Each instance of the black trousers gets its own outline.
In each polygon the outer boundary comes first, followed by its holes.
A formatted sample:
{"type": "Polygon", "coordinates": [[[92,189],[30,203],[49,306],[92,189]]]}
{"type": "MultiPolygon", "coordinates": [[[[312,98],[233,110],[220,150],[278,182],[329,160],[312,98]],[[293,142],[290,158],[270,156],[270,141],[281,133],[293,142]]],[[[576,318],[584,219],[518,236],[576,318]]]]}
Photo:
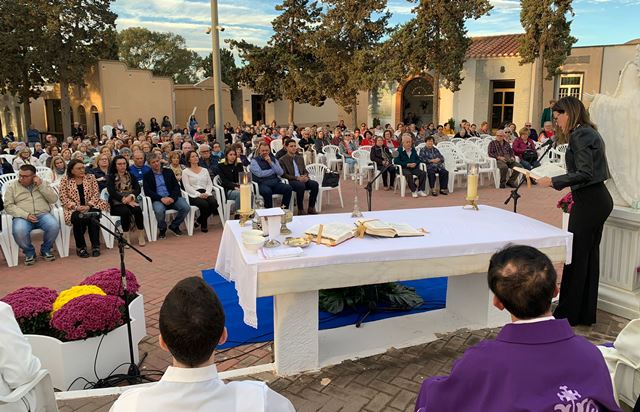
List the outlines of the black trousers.
{"type": "MultiPolygon", "coordinates": [[[[395,166],[393,166],[388,168],[383,172],[381,177],[383,182],[383,187],[393,186],[395,182],[397,170],[395,166]]],[[[379,165],[378,167],[380,171],[382,169],[379,165]]]]}
{"type": "Polygon", "coordinates": [[[417,167],[413,168],[414,169],[404,168],[401,170],[406,179],[411,192],[422,191],[426,190],[425,189],[427,173],[417,167]],[[416,186],[413,176],[418,176],[418,186],[416,186]]]}
{"type": "Polygon", "coordinates": [[[439,177],[439,184],[440,190],[448,190],[448,181],[449,175],[448,171],[444,168],[427,168],[428,179],[430,188],[433,190],[435,186],[436,180],[436,172],[439,177]]]}
{"type": "Polygon", "coordinates": [[[300,210],[304,210],[304,203],[303,205],[305,191],[310,189],[309,202],[308,208],[315,208],[316,200],[318,195],[319,189],[319,183],[311,179],[304,183],[299,181],[294,180],[290,180],[289,183],[292,189],[292,191],[296,193],[297,208],[300,210]]]}
{"type": "MultiPolygon", "coordinates": [[[[88,228],[90,241],[93,248],[100,248],[100,226],[96,220],[87,218],[81,219],[79,218],[80,212],[74,211],[71,216],[71,221],[75,243],[77,249],[86,249],[86,243],[84,235],[88,228]]],[[[91,211],[96,211],[96,209],[91,209],[91,211]]]]}
{"type": "Polygon", "coordinates": [[[207,229],[207,221],[210,216],[216,214],[218,205],[214,196],[208,196],[206,199],[189,197],[190,204],[199,208],[200,214],[198,219],[198,223],[200,224],[202,229],[207,229]]]}
{"type": "Polygon", "coordinates": [[[135,207],[123,204],[119,204],[111,206],[111,214],[116,216],[120,216],[122,225],[122,229],[124,232],[128,232],[131,226],[132,219],[135,222],[136,228],[139,230],[143,230],[144,226],[142,210],[139,206],[135,207]]]}
{"type": "Polygon", "coordinates": [[[613,208],[613,201],[604,183],[598,183],[572,192],[574,203],[569,220],[569,231],[573,233],[573,243],[572,264],[564,266],[560,293],[559,304],[554,313],[555,318],[566,318],[571,325],[590,325],[596,322],[596,318],[599,278],[599,248],[604,224],[613,208]]]}

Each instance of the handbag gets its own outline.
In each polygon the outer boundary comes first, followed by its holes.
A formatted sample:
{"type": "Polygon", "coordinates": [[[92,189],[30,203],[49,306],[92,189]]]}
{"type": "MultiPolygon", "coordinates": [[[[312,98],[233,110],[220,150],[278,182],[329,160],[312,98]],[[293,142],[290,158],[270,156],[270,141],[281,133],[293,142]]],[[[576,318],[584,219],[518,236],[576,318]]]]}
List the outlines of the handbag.
{"type": "Polygon", "coordinates": [[[339,184],[340,179],[340,175],[338,173],[327,171],[329,172],[325,172],[322,183],[323,188],[324,187],[337,187],[339,184]]]}
{"type": "Polygon", "coordinates": [[[522,159],[523,160],[529,163],[534,163],[537,159],[537,152],[531,149],[527,149],[523,152],[522,159]]]}

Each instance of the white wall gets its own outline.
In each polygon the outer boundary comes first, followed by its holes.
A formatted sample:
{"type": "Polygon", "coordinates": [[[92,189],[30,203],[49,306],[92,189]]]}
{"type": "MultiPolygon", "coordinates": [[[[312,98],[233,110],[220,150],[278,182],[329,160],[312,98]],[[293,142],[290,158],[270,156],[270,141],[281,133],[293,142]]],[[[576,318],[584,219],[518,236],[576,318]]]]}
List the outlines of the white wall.
{"type": "Polygon", "coordinates": [[[614,94],[620,74],[626,63],[634,59],[637,45],[619,45],[617,46],[608,46],[604,48],[603,65],[602,69],[601,88],[600,93],[607,94],[614,94]]]}

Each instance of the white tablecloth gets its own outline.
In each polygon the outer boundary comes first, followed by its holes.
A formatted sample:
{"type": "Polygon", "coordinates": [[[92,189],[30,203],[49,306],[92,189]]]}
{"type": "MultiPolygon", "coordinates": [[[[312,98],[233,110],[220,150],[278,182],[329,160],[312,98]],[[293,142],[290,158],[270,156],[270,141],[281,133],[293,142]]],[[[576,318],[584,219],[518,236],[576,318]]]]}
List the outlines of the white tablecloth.
{"type": "MultiPolygon", "coordinates": [[[[417,228],[424,227],[430,233],[422,237],[352,239],[335,247],[330,247],[313,244],[304,250],[304,256],[289,259],[267,260],[261,253],[251,254],[242,245],[241,232],[251,227],[240,228],[239,221],[226,221],[217,257],[216,271],[235,284],[244,313],[244,322],[250,326],[257,327],[256,299],[257,295],[257,276],[259,272],[271,272],[291,269],[350,263],[436,258],[493,253],[509,243],[529,245],[537,248],[566,246],[566,264],[571,262],[572,234],[555,227],[522,215],[487,206],[481,206],[479,211],[466,210],[459,206],[454,207],[392,210],[363,213],[366,218],[374,218],[397,223],[408,223],[417,228]]],[[[346,222],[353,223],[356,219],[351,218],[349,213],[293,217],[293,222],[288,225],[293,232],[292,236],[302,236],[305,230],[317,223],[346,222]]],[[[282,240],[284,235],[277,238],[282,240]]]]}

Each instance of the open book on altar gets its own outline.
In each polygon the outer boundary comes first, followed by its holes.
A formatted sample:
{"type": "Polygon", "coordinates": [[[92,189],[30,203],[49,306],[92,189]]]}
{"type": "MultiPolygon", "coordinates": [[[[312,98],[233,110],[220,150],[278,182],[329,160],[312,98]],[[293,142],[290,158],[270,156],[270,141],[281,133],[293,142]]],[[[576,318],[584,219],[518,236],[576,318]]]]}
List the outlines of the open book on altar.
{"type": "MultiPolygon", "coordinates": [[[[354,237],[356,228],[351,224],[336,222],[322,225],[321,239],[320,243],[331,246],[335,246],[353,237],[354,237]]],[[[305,234],[313,236],[315,242],[318,235],[321,224],[316,224],[305,231],[305,234]]]]}
{"type": "Polygon", "coordinates": [[[362,219],[357,221],[358,224],[364,225],[365,231],[366,234],[374,236],[387,237],[400,237],[423,236],[425,232],[417,229],[408,224],[402,223],[385,222],[378,220],[366,220],[362,219]]]}
{"type": "Polygon", "coordinates": [[[563,175],[567,173],[566,170],[557,164],[553,163],[548,163],[531,170],[528,170],[521,167],[516,167],[512,168],[526,176],[527,175],[534,179],[539,179],[543,177],[553,177],[563,175]]]}

